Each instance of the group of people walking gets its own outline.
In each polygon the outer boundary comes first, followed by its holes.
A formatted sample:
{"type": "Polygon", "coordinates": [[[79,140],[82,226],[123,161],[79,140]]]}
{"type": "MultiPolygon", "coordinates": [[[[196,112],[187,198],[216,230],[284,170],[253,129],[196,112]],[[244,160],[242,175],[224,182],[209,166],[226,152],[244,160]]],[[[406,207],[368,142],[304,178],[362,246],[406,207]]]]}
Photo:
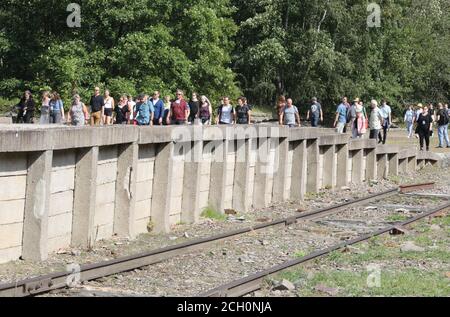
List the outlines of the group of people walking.
{"type": "MultiPolygon", "coordinates": [[[[366,134],[369,129],[370,139],[377,139],[379,144],[386,144],[389,130],[392,125],[392,109],[384,99],[380,106],[377,100],[370,101],[370,109],[368,112],[359,98],[355,99],[352,105],[348,104],[348,97],[343,97],[341,104],[337,107],[334,125],[337,133],[345,133],[346,128],[350,127],[353,138],[361,138],[366,134]]],[[[448,131],[450,112],[447,104],[439,103],[437,112],[433,104],[423,105],[419,103],[416,108],[411,104],[405,114],[404,120],[406,124],[409,138],[412,138],[414,133],[420,140],[420,149],[429,151],[430,147],[430,138],[432,137],[434,124],[438,126],[439,148],[450,148],[449,134],[448,131]]]]}
{"type": "MultiPolygon", "coordinates": [[[[143,93],[135,98],[129,95],[122,95],[117,103],[108,90],[101,94],[100,88],[96,87],[88,105],[82,102],[80,95],[76,94],[72,97],[72,101],[66,116],[64,112],[64,104],[57,92],[42,92],[40,112],[41,111],[39,124],[57,124],[66,123],[76,126],[83,126],[88,124],[92,126],[118,124],[127,124],[143,126],[179,125],[190,124],[200,124],[204,125],[219,124],[252,124],[252,108],[245,97],[237,98],[237,107],[233,106],[229,97],[223,97],[216,113],[214,113],[212,104],[206,96],[199,96],[194,92],[190,100],[186,102],[183,91],[177,89],[175,101],[168,95],[162,100],[159,92],[155,91],[152,96],[143,93]]],[[[18,112],[17,123],[33,123],[34,114],[36,109],[36,104],[30,91],[26,91],[17,106],[18,112]]]]}
{"type": "MultiPolygon", "coordinates": [[[[64,109],[64,104],[58,92],[42,92],[40,124],[60,124],[66,122],[74,126],[93,125],[129,124],[143,126],[153,126],[195,124],[209,125],[252,124],[252,106],[248,105],[246,97],[237,98],[237,107],[233,106],[229,97],[223,97],[220,105],[214,113],[211,101],[206,97],[193,93],[189,101],[185,100],[184,91],[176,90],[176,96],[173,101],[170,96],[166,96],[162,100],[159,92],[155,91],[152,95],[142,94],[134,98],[129,95],[122,95],[117,102],[111,95],[110,91],[106,90],[101,94],[100,88],[96,87],[88,105],[83,103],[80,96],[75,94],[66,115],[64,109]]],[[[386,144],[389,130],[392,124],[392,109],[384,99],[379,106],[378,101],[372,99],[368,110],[364,105],[363,101],[357,97],[350,105],[347,97],[343,97],[341,102],[337,107],[333,125],[337,133],[346,133],[348,128],[354,138],[362,138],[368,131],[370,139],[377,139],[379,144],[386,144]]],[[[439,148],[450,147],[450,143],[448,131],[450,112],[447,104],[439,103],[437,111],[432,104],[426,105],[418,104],[415,108],[412,104],[405,113],[404,120],[406,124],[409,138],[415,134],[420,140],[420,150],[429,150],[434,124],[438,125],[439,148]]],[[[301,118],[299,110],[294,104],[292,99],[282,96],[278,99],[277,108],[279,124],[291,127],[301,127],[301,118]]],[[[26,91],[17,106],[18,110],[17,123],[32,123],[36,108],[36,104],[30,91],[26,91]]],[[[315,96],[311,101],[306,114],[306,120],[310,121],[312,127],[318,127],[320,123],[324,121],[324,113],[321,105],[315,96]]]]}
{"type": "Polygon", "coordinates": [[[425,105],[420,103],[415,107],[411,104],[405,114],[404,120],[407,126],[408,138],[412,138],[414,133],[420,140],[421,149],[423,149],[425,145],[428,151],[430,144],[430,139],[433,135],[433,124],[437,125],[439,143],[438,148],[450,148],[450,144],[448,128],[450,121],[450,110],[448,104],[439,103],[437,111],[433,104],[425,105]]]}
{"type": "Polygon", "coordinates": [[[377,139],[379,144],[386,144],[388,132],[392,122],[392,109],[385,100],[382,101],[380,108],[378,101],[374,100],[370,101],[370,113],[365,107],[363,102],[360,98],[356,98],[351,105],[347,97],[343,97],[341,104],[338,105],[335,116],[334,125],[337,133],[345,133],[348,126],[349,127],[353,138],[361,138],[369,131],[371,139],[377,139]]]}

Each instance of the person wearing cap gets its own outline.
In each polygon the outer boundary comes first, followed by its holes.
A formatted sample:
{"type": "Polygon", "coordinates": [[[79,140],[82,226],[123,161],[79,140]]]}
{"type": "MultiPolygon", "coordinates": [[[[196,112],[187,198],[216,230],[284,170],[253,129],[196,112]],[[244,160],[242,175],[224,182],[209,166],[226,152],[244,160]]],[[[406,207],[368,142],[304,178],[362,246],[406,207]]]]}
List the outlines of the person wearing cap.
{"type": "Polygon", "coordinates": [[[360,103],[360,99],[358,98],[356,98],[353,102],[352,107],[351,105],[347,112],[347,119],[352,132],[352,138],[354,139],[358,138],[358,128],[356,124],[357,115],[357,107],[360,103]]]}
{"type": "Polygon", "coordinates": [[[323,113],[321,104],[318,101],[316,97],[315,97],[313,98],[312,99],[312,104],[309,109],[307,113],[307,120],[308,122],[311,118],[311,126],[314,127],[318,127],[320,119],[320,122],[323,122],[323,113]]]}

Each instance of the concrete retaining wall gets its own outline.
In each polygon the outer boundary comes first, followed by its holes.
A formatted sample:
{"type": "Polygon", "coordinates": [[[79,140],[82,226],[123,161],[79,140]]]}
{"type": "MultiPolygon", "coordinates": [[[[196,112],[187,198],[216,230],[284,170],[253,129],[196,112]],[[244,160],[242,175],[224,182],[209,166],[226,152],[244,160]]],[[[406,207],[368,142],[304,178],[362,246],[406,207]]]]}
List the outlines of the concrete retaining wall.
{"type": "Polygon", "coordinates": [[[374,140],[350,140],[348,135],[336,135],[332,130],[303,128],[289,129],[266,125],[250,127],[170,127],[164,128],[114,127],[86,128],[3,126],[0,132],[0,263],[18,259],[44,260],[51,252],[72,246],[87,248],[99,240],[110,238],[114,235],[133,238],[150,230],[157,233],[168,232],[175,224],[196,222],[204,208],[209,206],[221,212],[227,209],[244,210],[268,207],[273,202],[302,199],[307,192],[316,192],[321,189],[340,188],[347,185],[415,170],[428,163],[435,164],[442,159],[438,155],[390,146],[377,146],[374,140]]]}

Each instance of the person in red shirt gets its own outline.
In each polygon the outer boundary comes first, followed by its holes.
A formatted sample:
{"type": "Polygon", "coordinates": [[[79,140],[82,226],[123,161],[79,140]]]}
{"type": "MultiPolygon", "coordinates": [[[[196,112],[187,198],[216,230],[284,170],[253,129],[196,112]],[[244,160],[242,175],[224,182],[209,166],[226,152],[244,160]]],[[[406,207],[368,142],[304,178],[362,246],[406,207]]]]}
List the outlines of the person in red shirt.
{"type": "Polygon", "coordinates": [[[187,102],[184,99],[184,94],[181,90],[177,90],[176,95],[176,99],[171,105],[170,111],[167,121],[168,119],[168,124],[177,125],[182,125],[187,124],[190,113],[189,107],[187,102]]]}

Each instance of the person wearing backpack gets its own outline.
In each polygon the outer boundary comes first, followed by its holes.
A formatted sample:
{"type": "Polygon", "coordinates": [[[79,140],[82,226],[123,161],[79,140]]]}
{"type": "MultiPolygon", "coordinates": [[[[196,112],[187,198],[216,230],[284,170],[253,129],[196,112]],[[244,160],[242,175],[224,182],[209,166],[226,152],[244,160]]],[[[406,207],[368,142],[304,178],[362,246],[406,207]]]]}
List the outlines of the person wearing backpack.
{"type": "Polygon", "coordinates": [[[450,143],[448,131],[449,121],[449,116],[448,112],[444,107],[442,103],[439,104],[439,109],[437,113],[438,132],[439,142],[439,146],[436,148],[444,148],[444,139],[445,141],[447,146],[445,147],[450,148],[450,143]]]}
{"type": "Polygon", "coordinates": [[[320,122],[318,121],[323,122],[323,113],[321,104],[319,103],[317,98],[315,97],[313,98],[312,99],[312,105],[310,106],[310,110],[308,110],[307,115],[307,121],[311,119],[311,126],[314,127],[318,127],[320,122]]]}

